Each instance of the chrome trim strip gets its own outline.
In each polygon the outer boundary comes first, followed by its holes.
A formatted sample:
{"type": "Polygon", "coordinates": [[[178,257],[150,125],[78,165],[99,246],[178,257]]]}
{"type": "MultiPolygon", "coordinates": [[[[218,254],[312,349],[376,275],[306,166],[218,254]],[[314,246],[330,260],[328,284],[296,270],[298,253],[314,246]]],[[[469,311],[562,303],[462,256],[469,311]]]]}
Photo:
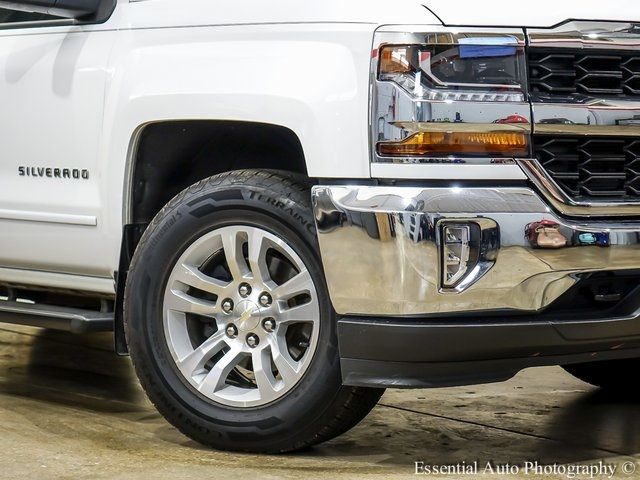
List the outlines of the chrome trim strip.
{"type": "MultiPolygon", "coordinates": [[[[452,214],[456,219],[482,212],[487,214],[504,213],[546,213],[549,209],[531,189],[519,187],[499,188],[473,188],[445,187],[435,188],[383,186],[318,186],[313,189],[312,197],[329,196],[324,200],[328,200],[341,211],[350,211],[362,213],[421,213],[452,214]]],[[[313,207],[319,207],[323,203],[319,203],[313,207]]]]}
{"type": "Polygon", "coordinates": [[[602,49],[633,50],[640,47],[640,23],[621,22],[571,21],[550,29],[538,28],[530,28],[526,29],[529,45],[534,48],[562,48],[585,49],[602,49]]]}
{"type": "Polygon", "coordinates": [[[72,225],[93,226],[97,226],[97,217],[89,215],[68,214],[18,210],[0,209],[0,220],[22,221],[31,222],[52,223],[72,225]]]}
{"type": "Polygon", "coordinates": [[[526,134],[530,133],[532,127],[528,124],[498,124],[494,122],[465,122],[461,121],[456,123],[450,122],[441,122],[425,121],[421,119],[414,121],[400,121],[394,122],[394,126],[403,129],[409,134],[422,132],[439,133],[487,133],[510,132],[522,132],[526,134]]]}
{"type": "Polygon", "coordinates": [[[529,179],[537,188],[547,201],[561,214],[571,216],[635,216],[640,215],[640,203],[618,202],[577,202],[567,195],[564,191],[553,179],[540,164],[538,160],[534,159],[518,159],[517,162],[529,179]]]}
{"type": "Polygon", "coordinates": [[[382,26],[375,31],[385,43],[404,44],[439,44],[454,45],[459,44],[461,39],[474,38],[488,38],[505,40],[501,45],[508,46],[525,46],[526,42],[524,31],[520,28],[463,27],[455,28],[438,25],[388,25],[382,26]]]}
{"type": "Polygon", "coordinates": [[[456,156],[450,156],[446,157],[379,157],[385,161],[379,163],[410,164],[448,165],[486,166],[515,165],[516,163],[515,159],[511,158],[479,158],[471,157],[467,158],[456,156]]]}
{"type": "Polygon", "coordinates": [[[465,161],[459,162],[455,158],[449,163],[427,163],[417,162],[371,163],[371,178],[404,179],[439,179],[452,181],[463,180],[526,180],[527,178],[520,167],[514,162],[510,162],[498,164],[483,164],[469,163],[465,161]]]}
{"type": "Polygon", "coordinates": [[[533,190],[526,188],[433,188],[358,186],[323,186],[314,187],[312,194],[322,260],[333,305],[339,314],[406,316],[509,309],[531,312],[545,308],[577,282],[580,273],[640,268],[640,222],[621,221],[610,222],[566,220],[556,215],[533,190]],[[439,252],[436,225],[441,220],[465,218],[489,219],[499,224],[500,247],[493,267],[480,279],[460,292],[440,291],[439,252]],[[525,235],[526,226],[543,220],[554,221],[568,242],[564,248],[548,249],[534,247],[525,235]],[[607,247],[588,242],[596,236],[606,240],[607,247]]]}
{"type": "MultiPolygon", "coordinates": [[[[610,136],[640,136],[640,125],[636,126],[599,125],[578,124],[568,125],[559,124],[554,125],[535,123],[536,133],[543,135],[562,135],[603,137],[610,136]]],[[[537,109],[534,105],[534,111],[537,109]]]]}
{"type": "Polygon", "coordinates": [[[602,99],[586,99],[582,96],[576,96],[569,99],[574,103],[557,103],[548,101],[549,97],[535,96],[532,105],[534,125],[533,134],[563,134],[605,136],[617,135],[622,136],[640,136],[640,100],[602,99]]]}

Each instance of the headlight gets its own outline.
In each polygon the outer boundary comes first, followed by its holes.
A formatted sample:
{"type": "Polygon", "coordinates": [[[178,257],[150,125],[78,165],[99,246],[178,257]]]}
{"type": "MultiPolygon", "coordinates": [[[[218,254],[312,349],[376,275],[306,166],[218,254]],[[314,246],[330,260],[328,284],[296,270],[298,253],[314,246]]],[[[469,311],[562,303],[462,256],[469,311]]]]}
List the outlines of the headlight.
{"type": "Polygon", "coordinates": [[[529,155],[530,111],[526,96],[526,66],[523,32],[442,29],[427,33],[400,33],[389,27],[378,31],[372,71],[374,86],[372,108],[372,130],[374,141],[375,161],[417,161],[454,156],[490,158],[499,157],[520,157],[529,155]]]}

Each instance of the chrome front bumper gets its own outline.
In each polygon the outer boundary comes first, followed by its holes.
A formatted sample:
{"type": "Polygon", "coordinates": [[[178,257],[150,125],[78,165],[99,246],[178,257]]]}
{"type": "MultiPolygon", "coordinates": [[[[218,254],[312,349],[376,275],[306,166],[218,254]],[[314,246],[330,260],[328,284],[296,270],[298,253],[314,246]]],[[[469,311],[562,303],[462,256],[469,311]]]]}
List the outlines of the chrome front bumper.
{"type": "Polygon", "coordinates": [[[577,283],[581,273],[640,268],[640,222],[569,220],[557,216],[533,190],[519,187],[501,188],[425,188],[369,186],[315,186],[312,193],[323,265],[334,309],[341,315],[411,316],[481,311],[511,310],[534,312],[546,307],[577,283]],[[440,270],[442,263],[439,233],[441,222],[456,220],[497,223],[499,238],[496,253],[468,285],[458,291],[442,289],[440,270]],[[535,247],[525,235],[526,226],[543,220],[554,221],[568,242],[565,248],[547,249],[535,247]],[[607,240],[599,246],[583,240],[596,236],[607,240]]]}

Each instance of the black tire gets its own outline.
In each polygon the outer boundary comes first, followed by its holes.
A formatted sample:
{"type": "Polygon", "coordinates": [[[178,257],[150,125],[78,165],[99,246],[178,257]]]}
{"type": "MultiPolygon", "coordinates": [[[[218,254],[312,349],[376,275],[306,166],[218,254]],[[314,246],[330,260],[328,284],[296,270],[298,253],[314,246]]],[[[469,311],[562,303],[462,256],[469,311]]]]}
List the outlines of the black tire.
{"type": "Polygon", "coordinates": [[[384,390],[342,386],[336,335],[336,316],[331,306],[320,262],[310,199],[310,184],[304,178],[280,172],[257,170],[243,170],[218,175],[197,183],[176,196],[156,216],[140,241],[130,267],[125,292],[125,326],[128,344],[136,372],[149,398],[165,418],[187,436],[205,445],[224,450],[277,453],[297,450],[331,439],[356,425],[374,407],[384,390]],[[267,405],[251,408],[234,408],[217,403],[199,394],[187,385],[176,368],[167,346],[162,325],[163,292],[172,267],[181,253],[194,240],[217,227],[248,222],[283,237],[303,260],[312,276],[318,292],[320,307],[320,330],[316,353],[303,377],[286,395],[267,405]]]}
{"type": "Polygon", "coordinates": [[[562,366],[566,371],[580,380],[597,387],[611,391],[628,390],[630,380],[640,368],[640,359],[634,358],[629,359],[602,361],[578,364],[573,364],[562,366]]]}

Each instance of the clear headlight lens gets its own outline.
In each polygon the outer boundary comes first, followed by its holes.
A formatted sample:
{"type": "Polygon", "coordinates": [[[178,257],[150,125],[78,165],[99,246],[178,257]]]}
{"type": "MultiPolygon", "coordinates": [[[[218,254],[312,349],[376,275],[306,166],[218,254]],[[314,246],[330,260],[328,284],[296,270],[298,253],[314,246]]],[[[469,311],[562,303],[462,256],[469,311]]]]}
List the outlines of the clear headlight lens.
{"type": "Polygon", "coordinates": [[[395,82],[413,96],[426,99],[496,101],[525,101],[523,90],[525,70],[524,47],[512,45],[513,40],[507,39],[500,40],[505,44],[497,44],[495,39],[472,38],[474,39],[461,39],[459,45],[390,45],[381,47],[378,76],[379,80],[395,82]]]}

